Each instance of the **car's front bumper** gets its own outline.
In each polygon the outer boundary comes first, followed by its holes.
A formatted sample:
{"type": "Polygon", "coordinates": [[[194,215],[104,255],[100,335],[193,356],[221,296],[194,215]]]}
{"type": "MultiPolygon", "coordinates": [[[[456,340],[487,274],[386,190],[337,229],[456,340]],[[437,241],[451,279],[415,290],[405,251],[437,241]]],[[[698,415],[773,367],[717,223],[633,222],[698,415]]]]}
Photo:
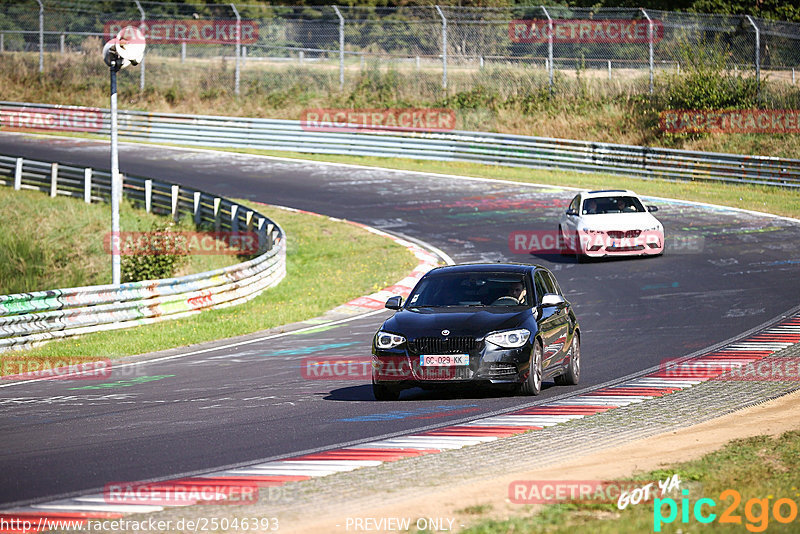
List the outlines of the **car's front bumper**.
{"type": "Polygon", "coordinates": [[[373,349],[372,370],[372,378],[375,383],[400,386],[470,383],[501,384],[519,384],[527,378],[532,347],[530,343],[520,348],[506,349],[487,343],[482,343],[480,348],[463,353],[469,354],[469,366],[421,366],[420,355],[405,349],[373,349]]]}

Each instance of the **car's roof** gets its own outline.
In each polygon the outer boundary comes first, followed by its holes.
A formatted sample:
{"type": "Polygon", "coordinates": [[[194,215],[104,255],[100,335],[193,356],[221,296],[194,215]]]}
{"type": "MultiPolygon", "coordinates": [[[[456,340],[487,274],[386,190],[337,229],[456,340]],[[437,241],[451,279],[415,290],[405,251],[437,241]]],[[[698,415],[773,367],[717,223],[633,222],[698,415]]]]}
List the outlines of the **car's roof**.
{"type": "Polygon", "coordinates": [[[477,272],[492,272],[515,273],[523,273],[531,271],[535,269],[544,269],[544,267],[533,264],[505,263],[466,263],[457,265],[445,266],[436,268],[430,271],[431,274],[462,273],[477,272]]]}
{"type": "Polygon", "coordinates": [[[584,198],[600,197],[613,196],[617,196],[620,194],[627,195],[638,196],[635,192],[625,189],[610,189],[608,190],[603,190],[585,191],[581,193],[584,198]]]}

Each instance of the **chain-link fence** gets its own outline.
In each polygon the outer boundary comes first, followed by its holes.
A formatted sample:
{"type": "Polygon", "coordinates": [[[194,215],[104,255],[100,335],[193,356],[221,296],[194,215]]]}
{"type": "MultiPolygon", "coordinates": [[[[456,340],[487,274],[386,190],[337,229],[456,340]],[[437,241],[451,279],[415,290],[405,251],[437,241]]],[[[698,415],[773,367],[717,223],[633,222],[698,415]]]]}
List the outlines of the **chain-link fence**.
{"type": "Polygon", "coordinates": [[[29,60],[24,65],[45,72],[60,68],[64,57],[78,58],[85,64],[76,75],[105,80],[107,71],[99,57],[102,44],[126,24],[142,27],[148,37],[146,59],[141,68],[126,72],[121,81],[144,91],[151,87],[181,92],[189,87],[202,98],[224,93],[267,93],[275,87],[333,91],[363,82],[363,73],[377,68],[391,71],[404,80],[404,90],[419,96],[468,92],[488,87],[505,99],[534,91],[569,92],[573,80],[625,86],[636,91],[653,91],[653,79],[661,72],[681,73],[699,48],[717,57],[730,70],[795,83],[800,67],[800,24],[767,20],[746,16],[694,14],[630,8],[572,8],[560,6],[520,6],[504,8],[418,7],[259,6],[239,4],[194,5],[131,0],[100,4],[85,0],[23,0],[0,4],[0,55],[21,54],[29,60]]]}

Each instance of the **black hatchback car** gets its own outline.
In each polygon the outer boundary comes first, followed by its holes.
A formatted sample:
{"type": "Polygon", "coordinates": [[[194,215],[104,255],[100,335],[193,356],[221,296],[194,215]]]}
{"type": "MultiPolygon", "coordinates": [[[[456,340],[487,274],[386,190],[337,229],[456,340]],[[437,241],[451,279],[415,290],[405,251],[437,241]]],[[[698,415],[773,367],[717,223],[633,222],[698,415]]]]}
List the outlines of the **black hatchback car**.
{"type": "Polygon", "coordinates": [[[398,295],[388,299],[385,307],[398,311],[380,327],[373,340],[372,385],[376,400],[398,400],[401,390],[418,386],[426,389],[458,384],[509,386],[523,394],[539,395],[543,380],[554,379],[557,384],[573,385],[578,383],[580,374],[580,327],[570,304],[565,298],[553,274],[542,266],[517,264],[464,264],[433,269],[418,282],[405,304],[398,295]]]}

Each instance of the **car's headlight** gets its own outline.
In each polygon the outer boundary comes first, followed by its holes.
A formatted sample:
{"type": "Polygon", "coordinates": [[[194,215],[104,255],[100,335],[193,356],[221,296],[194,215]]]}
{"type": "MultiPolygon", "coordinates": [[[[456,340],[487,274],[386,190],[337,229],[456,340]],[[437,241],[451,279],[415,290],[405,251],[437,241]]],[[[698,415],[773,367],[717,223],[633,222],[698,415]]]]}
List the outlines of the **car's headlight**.
{"type": "Polygon", "coordinates": [[[386,332],[381,331],[376,334],[376,346],[381,349],[390,349],[405,343],[406,339],[402,336],[386,332]]]}
{"type": "Polygon", "coordinates": [[[526,344],[531,334],[529,330],[525,329],[514,330],[494,333],[487,336],[485,341],[487,341],[504,348],[519,348],[526,344]]]}

